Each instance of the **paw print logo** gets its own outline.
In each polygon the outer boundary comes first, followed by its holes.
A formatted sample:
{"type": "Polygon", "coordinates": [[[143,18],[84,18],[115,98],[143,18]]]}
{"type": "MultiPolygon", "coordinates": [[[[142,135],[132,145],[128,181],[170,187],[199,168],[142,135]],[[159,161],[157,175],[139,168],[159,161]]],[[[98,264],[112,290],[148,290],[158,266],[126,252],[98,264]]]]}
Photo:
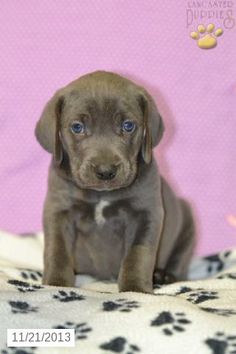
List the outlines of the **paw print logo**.
{"type": "Polygon", "coordinates": [[[53,298],[61,302],[65,302],[78,301],[84,300],[86,298],[82,295],[78,294],[74,291],[71,291],[67,292],[63,290],[59,290],[58,293],[53,295],[53,298]]]}
{"type": "Polygon", "coordinates": [[[205,26],[201,24],[199,25],[198,26],[197,31],[194,31],[190,33],[191,38],[197,41],[197,44],[199,48],[204,49],[211,49],[217,46],[217,37],[221,36],[223,33],[222,27],[215,30],[215,25],[213,24],[208,24],[206,28],[205,26]]]}
{"type": "Polygon", "coordinates": [[[192,291],[193,289],[189,287],[185,286],[181,286],[177,292],[176,291],[175,295],[178,295],[186,293],[192,291]]]}
{"type": "Polygon", "coordinates": [[[129,344],[125,337],[117,337],[113,339],[106,343],[101,344],[100,347],[101,349],[112,352],[126,354],[134,354],[138,352],[140,352],[140,348],[137,345],[133,344],[129,344]]]}
{"type": "Polygon", "coordinates": [[[15,286],[19,292],[33,292],[42,289],[43,287],[38,285],[32,284],[30,284],[26,282],[13,279],[9,280],[8,279],[8,283],[15,286]]]}
{"type": "Polygon", "coordinates": [[[227,317],[234,316],[236,315],[236,311],[233,309],[224,309],[220,308],[222,309],[207,307],[201,307],[200,306],[201,310],[215,314],[221,316],[227,317]]]}
{"type": "Polygon", "coordinates": [[[12,313],[16,314],[18,313],[25,314],[31,312],[36,312],[38,311],[38,307],[34,307],[29,304],[30,303],[19,301],[10,301],[8,302],[11,307],[11,309],[12,313]]]}
{"type": "Polygon", "coordinates": [[[21,270],[20,273],[21,277],[26,280],[41,281],[42,276],[42,272],[38,271],[36,271],[29,269],[23,269],[25,270],[21,270]]]}
{"type": "Polygon", "coordinates": [[[36,349],[35,347],[32,347],[28,348],[8,348],[5,350],[6,349],[1,350],[0,354],[34,354],[34,350],[36,349]]]}
{"type": "Polygon", "coordinates": [[[78,340],[83,340],[88,338],[88,333],[92,331],[92,328],[87,325],[88,324],[84,322],[75,324],[77,323],[67,321],[62,325],[58,325],[52,328],[59,329],[74,329],[75,331],[75,339],[78,340]]]}
{"type": "Polygon", "coordinates": [[[199,304],[209,300],[214,300],[219,298],[218,295],[218,293],[214,291],[206,291],[197,289],[201,291],[190,293],[187,298],[188,301],[194,304],[199,304]]]}
{"type": "Polygon", "coordinates": [[[207,256],[203,258],[208,263],[207,270],[208,274],[211,275],[215,274],[225,269],[225,268],[230,261],[229,259],[231,255],[232,252],[230,251],[225,251],[218,254],[210,255],[212,256],[207,256]]]}
{"type": "Polygon", "coordinates": [[[140,307],[137,301],[129,301],[125,299],[119,299],[115,301],[111,301],[103,302],[103,310],[106,311],[113,311],[117,310],[121,312],[131,312],[133,308],[138,308],[140,307]]]}
{"type": "Polygon", "coordinates": [[[172,335],[176,332],[181,332],[185,331],[185,326],[191,323],[191,321],[187,319],[185,314],[181,312],[176,313],[172,314],[168,311],[163,311],[151,322],[151,326],[156,326],[161,327],[164,334],[168,336],[172,335]]]}
{"type": "Polygon", "coordinates": [[[235,352],[236,342],[236,338],[235,334],[233,335],[227,335],[223,332],[216,332],[214,337],[206,339],[205,342],[205,344],[211,349],[212,353],[213,354],[234,354],[235,352]]]}
{"type": "Polygon", "coordinates": [[[236,273],[226,273],[224,274],[223,274],[217,277],[217,279],[229,279],[236,280],[236,273]]]}

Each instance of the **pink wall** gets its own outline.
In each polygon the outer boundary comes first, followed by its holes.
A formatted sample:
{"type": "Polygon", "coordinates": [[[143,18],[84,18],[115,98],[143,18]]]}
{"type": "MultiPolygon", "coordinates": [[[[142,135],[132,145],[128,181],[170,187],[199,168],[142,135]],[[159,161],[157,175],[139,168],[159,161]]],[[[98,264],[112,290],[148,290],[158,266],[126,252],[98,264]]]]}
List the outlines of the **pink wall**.
{"type": "MultiPolygon", "coordinates": [[[[14,0],[1,2],[0,21],[0,153],[0,228],[15,232],[41,230],[41,219],[42,205],[46,190],[46,179],[49,157],[36,142],[33,133],[34,127],[44,104],[56,89],[85,73],[99,69],[115,71],[136,80],[147,87],[155,97],[166,124],[167,132],[157,153],[162,171],[179,191],[193,203],[197,220],[199,241],[198,252],[204,254],[235,245],[236,241],[236,229],[233,225],[236,221],[236,143],[236,125],[235,121],[236,105],[236,34],[233,20],[216,19],[216,12],[211,20],[196,19],[188,27],[193,9],[192,1],[158,0],[140,2],[136,0],[51,1],[14,0]],[[225,31],[219,39],[217,47],[209,50],[201,50],[189,34],[200,23],[208,24],[210,20],[225,31]],[[234,215],[228,220],[228,215],[234,215]]],[[[230,1],[227,8],[222,9],[224,18],[228,9],[234,15],[236,2],[230,1]]]]}

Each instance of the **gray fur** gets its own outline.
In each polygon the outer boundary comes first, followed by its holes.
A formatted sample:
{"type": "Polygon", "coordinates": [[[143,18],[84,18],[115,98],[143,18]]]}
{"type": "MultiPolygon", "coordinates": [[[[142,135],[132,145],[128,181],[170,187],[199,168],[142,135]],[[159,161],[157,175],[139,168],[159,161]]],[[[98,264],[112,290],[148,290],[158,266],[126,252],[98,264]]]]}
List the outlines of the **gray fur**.
{"type": "Polygon", "coordinates": [[[96,72],[84,76],[58,91],[46,106],[36,128],[36,137],[40,143],[53,157],[49,172],[48,191],[44,207],[44,225],[45,241],[43,282],[50,285],[73,286],[75,273],[86,273],[101,279],[118,279],[120,291],[129,291],[152,292],[154,276],[160,274],[171,274],[173,280],[185,280],[194,244],[194,228],[191,210],[185,201],[176,197],[166,182],[160,175],[155,161],[152,157],[152,148],[158,144],[164,131],[164,125],[153,100],[145,89],[118,75],[107,72],[96,72]],[[95,172],[97,167],[116,165],[116,177],[106,181],[98,179],[95,172]],[[86,135],[76,135],[69,130],[73,121],[83,121],[87,126],[86,135]],[[137,127],[134,133],[128,134],[120,131],[120,125],[124,119],[135,120],[137,127]]]}

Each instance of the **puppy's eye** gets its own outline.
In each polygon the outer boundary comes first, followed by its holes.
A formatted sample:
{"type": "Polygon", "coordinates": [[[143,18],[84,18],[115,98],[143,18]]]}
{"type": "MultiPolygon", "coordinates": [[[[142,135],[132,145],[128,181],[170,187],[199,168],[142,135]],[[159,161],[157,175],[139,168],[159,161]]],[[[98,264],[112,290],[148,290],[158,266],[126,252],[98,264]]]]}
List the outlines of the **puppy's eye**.
{"type": "Polygon", "coordinates": [[[76,134],[79,134],[84,133],[85,129],[85,127],[83,123],[79,122],[74,122],[71,126],[71,131],[76,134]]]}
{"type": "Polygon", "coordinates": [[[131,133],[135,130],[136,124],[133,122],[129,120],[127,120],[123,122],[122,125],[122,130],[125,132],[131,133]]]}

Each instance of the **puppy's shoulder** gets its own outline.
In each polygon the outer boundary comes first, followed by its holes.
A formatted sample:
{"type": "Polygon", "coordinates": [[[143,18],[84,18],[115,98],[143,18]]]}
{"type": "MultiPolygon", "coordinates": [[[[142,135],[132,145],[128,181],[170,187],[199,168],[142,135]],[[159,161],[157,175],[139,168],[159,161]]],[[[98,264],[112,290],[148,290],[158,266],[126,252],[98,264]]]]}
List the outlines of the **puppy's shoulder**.
{"type": "Polygon", "coordinates": [[[80,193],[72,181],[61,176],[58,173],[56,169],[51,162],[49,169],[48,176],[48,185],[46,203],[58,210],[66,210],[70,209],[73,205],[75,199],[80,199],[80,193]]]}

